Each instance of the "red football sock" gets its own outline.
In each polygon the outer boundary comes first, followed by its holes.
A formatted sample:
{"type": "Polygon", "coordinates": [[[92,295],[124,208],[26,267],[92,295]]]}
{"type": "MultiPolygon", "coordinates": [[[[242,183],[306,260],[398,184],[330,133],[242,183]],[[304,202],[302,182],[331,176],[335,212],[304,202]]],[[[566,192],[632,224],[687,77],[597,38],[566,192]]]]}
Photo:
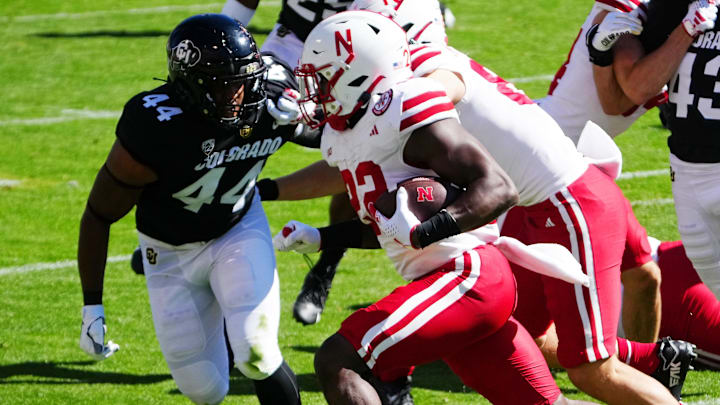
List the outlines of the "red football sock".
{"type": "Polygon", "coordinates": [[[660,364],[660,360],[658,357],[659,343],[640,343],[628,340],[618,337],[617,339],[618,349],[617,353],[620,360],[628,364],[646,374],[652,374],[660,364]]]}

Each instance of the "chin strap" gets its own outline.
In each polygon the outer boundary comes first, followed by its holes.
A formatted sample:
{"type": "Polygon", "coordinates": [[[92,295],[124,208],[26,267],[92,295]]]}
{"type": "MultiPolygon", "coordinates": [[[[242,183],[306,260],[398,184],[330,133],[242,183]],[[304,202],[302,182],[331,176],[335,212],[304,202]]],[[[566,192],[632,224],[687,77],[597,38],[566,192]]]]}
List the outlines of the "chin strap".
{"type": "Polygon", "coordinates": [[[371,97],[374,89],[386,76],[381,75],[376,77],[372,84],[360,95],[354,108],[349,114],[340,116],[341,115],[332,116],[327,118],[328,124],[334,129],[338,131],[342,131],[348,128],[352,128],[359,120],[362,116],[371,97]]]}

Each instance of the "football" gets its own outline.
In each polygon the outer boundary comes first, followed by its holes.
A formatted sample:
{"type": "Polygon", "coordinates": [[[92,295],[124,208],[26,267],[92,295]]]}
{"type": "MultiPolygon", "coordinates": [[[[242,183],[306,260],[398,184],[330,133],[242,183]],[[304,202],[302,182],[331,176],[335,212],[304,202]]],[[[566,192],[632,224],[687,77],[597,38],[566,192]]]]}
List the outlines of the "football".
{"type": "MultiPolygon", "coordinates": [[[[397,187],[404,187],[408,193],[408,206],[411,212],[422,222],[429,218],[443,208],[453,202],[462,191],[461,189],[449,182],[439,178],[427,177],[415,177],[403,181],[397,184],[397,187]]],[[[396,206],[396,191],[382,193],[377,199],[374,204],[376,209],[386,217],[390,217],[394,214],[396,206]]]]}

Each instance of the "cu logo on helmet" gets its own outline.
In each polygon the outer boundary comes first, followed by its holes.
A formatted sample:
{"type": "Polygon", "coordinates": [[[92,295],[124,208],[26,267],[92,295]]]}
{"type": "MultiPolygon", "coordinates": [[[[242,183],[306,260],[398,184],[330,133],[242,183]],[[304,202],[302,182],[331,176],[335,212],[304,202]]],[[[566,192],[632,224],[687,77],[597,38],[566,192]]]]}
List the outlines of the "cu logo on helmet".
{"type": "Polygon", "coordinates": [[[201,55],[200,49],[195,46],[191,40],[183,40],[172,49],[172,62],[182,68],[185,68],[195,66],[200,61],[201,55]]]}

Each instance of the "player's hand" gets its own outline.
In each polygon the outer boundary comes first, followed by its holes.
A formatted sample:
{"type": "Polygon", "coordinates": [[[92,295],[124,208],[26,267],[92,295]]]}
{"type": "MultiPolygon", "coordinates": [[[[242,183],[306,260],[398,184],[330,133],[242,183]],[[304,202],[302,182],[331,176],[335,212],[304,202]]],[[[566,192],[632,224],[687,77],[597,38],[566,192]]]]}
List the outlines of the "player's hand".
{"type": "Polygon", "coordinates": [[[688,8],[688,12],[682,22],[684,28],[690,37],[694,37],[707,30],[713,29],[714,27],[717,16],[718,9],[714,0],[696,0],[689,4],[688,8]]]}
{"type": "Polygon", "coordinates": [[[81,334],[79,342],[80,348],[96,361],[101,361],[111,356],[119,349],[119,345],[109,341],[105,344],[105,336],[107,329],[105,322],[104,308],[103,305],[85,305],[82,311],[82,319],[81,334]]]}
{"type": "Polygon", "coordinates": [[[591,43],[593,47],[599,51],[608,51],[620,37],[625,34],[639,35],[643,29],[642,22],[639,16],[639,11],[627,12],[615,11],[607,14],[603,20],[598,26],[597,30],[593,35],[591,43]]]}
{"type": "Polygon", "coordinates": [[[302,114],[298,102],[300,95],[297,91],[287,87],[277,101],[268,98],[266,102],[266,106],[269,113],[275,120],[275,127],[280,126],[293,124],[298,122],[301,118],[302,114]]]}
{"type": "Polygon", "coordinates": [[[393,239],[402,246],[412,249],[418,249],[412,242],[412,232],[420,222],[416,216],[412,213],[408,207],[408,194],[404,187],[399,187],[396,193],[396,207],[395,212],[391,218],[386,217],[376,209],[373,203],[368,204],[369,213],[374,217],[375,221],[383,234],[393,239]]]}
{"type": "Polygon", "coordinates": [[[283,228],[273,239],[273,244],[276,250],[281,251],[295,251],[299,253],[314,253],[319,251],[321,246],[321,237],[318,229],[294,220],[290,220],[283,228]]]}

